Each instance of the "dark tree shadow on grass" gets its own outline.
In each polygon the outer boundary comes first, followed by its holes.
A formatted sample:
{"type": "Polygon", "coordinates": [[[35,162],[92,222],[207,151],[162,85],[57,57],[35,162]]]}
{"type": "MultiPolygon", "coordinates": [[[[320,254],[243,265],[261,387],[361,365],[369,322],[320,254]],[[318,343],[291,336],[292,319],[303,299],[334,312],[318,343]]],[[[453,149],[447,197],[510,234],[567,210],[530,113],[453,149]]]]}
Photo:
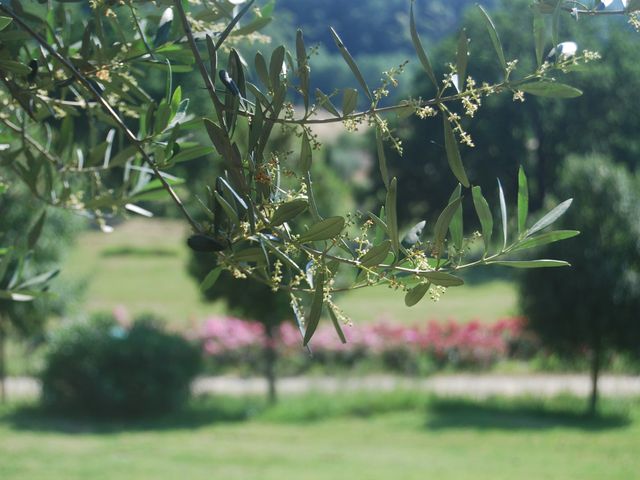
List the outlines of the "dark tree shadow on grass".
{"type": "Polygon", "coordinates": [[[116,434],[124,432],[137,432],[194,429],[222,423],[241,422],[252,418],[265,408],[261,400],[220,397],[201,397],[192,400],[184,407],[175,412],[153,416],[133,418],[106,418],[67,412],[52,412],[36,404],[18,405],[0,415],[0,422],[16,430],[63,433],[68,434],[116,434]]]}
{"type": "Polygon", "coordinates": [[[429,430],[462,429],[491,430],[540,430],[558,428],[558,427],[595,432],[626,427],[632,423],[629,414],[620,409],[591,416],[584,413],[584,407],[574,399],[570,402],[557,401],[549,402],[530,400],[492,400],[446,399],[440,398],[432,400],[428,407],[428,418],[424,427],[429,430]]]}

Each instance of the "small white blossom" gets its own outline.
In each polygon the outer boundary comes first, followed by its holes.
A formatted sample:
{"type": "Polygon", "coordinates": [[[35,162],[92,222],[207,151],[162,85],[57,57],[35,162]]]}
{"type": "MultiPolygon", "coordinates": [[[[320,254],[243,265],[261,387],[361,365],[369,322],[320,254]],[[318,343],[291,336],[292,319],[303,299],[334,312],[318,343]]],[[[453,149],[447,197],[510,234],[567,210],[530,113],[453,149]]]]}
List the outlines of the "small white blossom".
{"type": "Polygon", "coordinates": [[[576,55],[578,47],[576,43],[571,41],[566,41],[568,42],[563,42],[552,48],[547,57],[548,58],[552,58],[557,56],[561,60],[565,60],[576,55]]]}

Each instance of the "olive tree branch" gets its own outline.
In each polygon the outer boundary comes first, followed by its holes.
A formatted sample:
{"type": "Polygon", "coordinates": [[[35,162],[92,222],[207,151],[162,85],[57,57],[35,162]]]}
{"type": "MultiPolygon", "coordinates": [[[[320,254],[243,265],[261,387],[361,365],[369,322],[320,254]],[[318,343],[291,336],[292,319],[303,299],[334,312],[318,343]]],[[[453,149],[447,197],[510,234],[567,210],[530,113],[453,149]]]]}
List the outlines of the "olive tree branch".
{"type": "Polygon", "coordinates": [[[33,38],[72,74],[91,94],[107,113],[117,124],[120,129],[141,154],[144,159],[150,166],[163,187],[169,194],[173,201],[194,230],[199,231],[200,227],[189,213],[181,200],[170,185],[162,175],[155,161],[146,152],[141,141],[136,136],[126,125],[111,105],[104,98],[84,75],[78,71],[74,65],[67,59],[61,55],[43,38],[10,9],[0,4],[0,10],[11,17],[15,22],[33,38]]]}

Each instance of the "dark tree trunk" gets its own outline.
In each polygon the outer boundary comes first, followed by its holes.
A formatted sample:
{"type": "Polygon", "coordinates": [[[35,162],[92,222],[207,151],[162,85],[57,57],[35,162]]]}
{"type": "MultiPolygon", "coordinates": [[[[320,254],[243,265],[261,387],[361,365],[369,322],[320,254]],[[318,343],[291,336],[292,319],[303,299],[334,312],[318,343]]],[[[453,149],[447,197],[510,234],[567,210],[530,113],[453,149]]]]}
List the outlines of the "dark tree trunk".
{"type": "Polygon", "coordinates": [[[535,161],[535,176],[537,185],[537,189],[530,199],[530,209],[533,211],[540,209],[543,205],[547,187],[546,183],[547,175],[547,158],[549,155],[547,148],[543,121],[540,115],[539,106],[537,102],[529,107],[533,124],[532,127],[538,143],[533,154],[535,161]]]}
{"type": "Polygon", "coordinates": [[[594,417],[597,411],[598,391],[598,383],[602,360],[602,344],[599,330],[597,327],[594,332],[594,337],[592,345],[591,360],[591,370],[590,374],[591,380],[591,391],[588,408],[588,414],[594,417]]]}
{"type": "Polygon", "coordinates": [[[6,368],[5,370],[6,360],[5,348],[6,340],[5,335],[0,321],[0,402],[5,404],[6,398],[6,382],[5,384],[6,376],[6,368]]]}
{"type": "Polygon", "coordinates": [[[277,400],[276,383],[276,372],[275,372],[277,357],[277,352],[275,344],[275,328],[272,324],[268,323],[265,325],[266,341],[264,353],[265,363],[265,375],[268,386],[268,400],[269,404],[275,404],[277,400]]]}

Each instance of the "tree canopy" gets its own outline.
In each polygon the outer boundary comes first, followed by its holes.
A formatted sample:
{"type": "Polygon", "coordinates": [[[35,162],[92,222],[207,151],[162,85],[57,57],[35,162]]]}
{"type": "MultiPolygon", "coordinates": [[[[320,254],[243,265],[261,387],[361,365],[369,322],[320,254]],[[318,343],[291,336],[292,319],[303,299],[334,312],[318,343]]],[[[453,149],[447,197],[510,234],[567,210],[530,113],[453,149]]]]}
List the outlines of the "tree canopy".
{"type": "MultiPolygon", "coordinates": [[[[529,320],[530,327],[539,334],[544,343],[553,349],[571,355],[582,355],[584,347],[588,346],[592,352],[596,379],[602,360],[602,356],[608,348],[640,355],[640,324],[637,319],[640,308],[640,196],[637,183],[624,166],[616,165],[601,156],[572,156],[567,162],[560,176],[558,188],[561,193],[572,192],[576,206],[569,211],[563,220],[564,224],[580,230],[580,235],[568,241],[545,247],[541,255],[558,255],[571,263],[572,268],[546,272],[543,276],[537,271],[526,271],[522,276],[520,284],[520,298],[522,311],[529,320]]],[[[595,409],[595,397],[592,402],[595,409]]]]}
{"type": "MultiPolygon", "coordinates": [[[[571,153],[584,154],[599,152],[635,170],[640,156],[640,119],[636,113],[634,103],[629,101],[640,88],[640,36],[621,18],[580,18],[578,22],[566,17],[559,23],[558,41],[574,41],[580,50],[596,51],[602,59],[587,65],[554,74],[558,80],[568,81],[584,93],[574,98],[558,99],[527,95],[521,100],[510,95],[500,95],[487,98],[474,116],[465,123],[474,144],[474,148],[463,148],[463,154],[468,172],[477,184],[488,185],[501,177],[508,198],[513,198],[516,183],[505,181],[514,177],[520,165],[524,165],[530,175],[531,207],[535,210],[541,207],[546,194],[553,191],[565,156],[571,153]]],[[[404,138],[404,154],[400,158],[389,148],[391,171],[403,179],[403,187],[399,194],[400,203],[409,207],[400,213],[404,219],[415,221],[432,216],[446,200],[456,180],[442,173],[447,162],[445,148],[441,140],[442,124],[438,119],[421,120],[411,117],[396,125],[404,138]]],[[[518,63],[513,74],[515,78],[531,69],[536,62],[536,51],[531,48],[535,31],[521,26],[534,21],[535,13],[527,0],[498,1],[492,16],[508,58],[518,58],[518,63]]],[[[476,79],[491,79],[496,65],[491,38],[483,34],[486,28],[482,14],[475,8],[470,8],[465,17],[466,36],[470,38],[468,75],[476,79]]],[[[434,65],[442,65],[456,53],[459,32],[453,35],[434,52],[434,65]]],[[[432,96],[433,86],[424,76],[418,76],[413,90],[423,97],[432,96]]],[[[554,45],[547,36],[542,54],[546,57],[554,45]]],[[[438,75],[446,74],[446,69],[438,71],[438,75]]]]}

